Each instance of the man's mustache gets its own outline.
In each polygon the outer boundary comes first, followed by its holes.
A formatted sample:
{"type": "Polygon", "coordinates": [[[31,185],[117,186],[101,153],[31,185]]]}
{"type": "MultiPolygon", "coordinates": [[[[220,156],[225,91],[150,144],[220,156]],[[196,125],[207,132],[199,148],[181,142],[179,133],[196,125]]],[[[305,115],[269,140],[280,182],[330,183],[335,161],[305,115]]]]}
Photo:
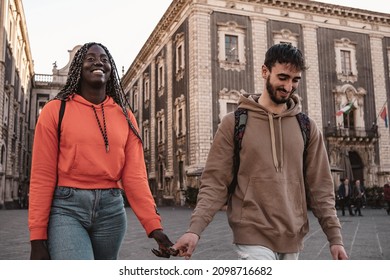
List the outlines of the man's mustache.
{"type": "Polygon", "coordinates": [[[291,92],[289,92],[283,88],[278,88],[278,90],[288,94],[288,93],[292,93],[291,94],[295,92],[296,90],[296,88],[292,88],[291,92]]]}

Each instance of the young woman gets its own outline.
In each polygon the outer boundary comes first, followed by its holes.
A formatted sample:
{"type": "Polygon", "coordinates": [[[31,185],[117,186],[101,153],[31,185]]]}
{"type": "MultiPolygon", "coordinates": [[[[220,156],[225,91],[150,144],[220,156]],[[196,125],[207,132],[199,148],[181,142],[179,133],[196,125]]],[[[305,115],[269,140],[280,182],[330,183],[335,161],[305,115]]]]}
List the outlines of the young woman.
{"type": "Polygon", "coordinates": [[[31,259],[116,259],[126,231],[127,223],[122,194],[122,187],[133,210],[149,237],[154,238],[159,246],[159,250],[152,249],[157,256],[168,257],[176,251],[170,247],[174,245],[162,231],[161,218],[158,213],[148,183],[141,139],[139,135],[135,117],[126,107],[124,94],[119,82],[117,71],[112,57],[106,47],[99,43],[86,43],[78,50],[71,64],[66,84],[54,99],[45,105],[37,122],[34,141],[30,189],[29,224],[31,247],[31,259]],[[58,126],[60,106],[64,100],[66,105],[60,129],[58,126]]]}

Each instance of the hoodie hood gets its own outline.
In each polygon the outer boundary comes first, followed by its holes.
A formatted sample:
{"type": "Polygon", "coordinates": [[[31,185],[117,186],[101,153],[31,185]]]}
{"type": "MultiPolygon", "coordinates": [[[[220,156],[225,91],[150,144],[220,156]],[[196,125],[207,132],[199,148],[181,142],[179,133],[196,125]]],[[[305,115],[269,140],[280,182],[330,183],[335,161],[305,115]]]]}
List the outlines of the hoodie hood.
{"type": "Polygon", "coordinates": [[[243,94],[239,96],[238,105],[239,108],[243,108],[251,111],[260,112],[262,116],[263,115],[268,118],[268,114],[272,114],[279,117],[290,116],[294,116],[300,112],[301,112],[301,105],[299,97],[295,94],[293,94],[287,103],[287,110],[280,114],[274,114],[270,112],[264,107],[258,103],[258,100],[260,96],[260,94],[243,94]]]}
{"type": "Polygon", "coordinates": [[[248,114],[250,114],[250,111],[256,112],[260,119],[267,121],[269,125],[271,145],[273,160],[275,168],[277,172],[281,172],[283,168],[283,138],[282,119],[288,117],[296,116],[301,110],[301,106],[299,98],[296,94],[293,94],[287,103],[287,110],[279,114],[275,114],[269,111],[263,106],[258,103],[260,95],[254,94],[244,94],[240,96],[238,102],[238,108],[248,109],[248,114]]]}

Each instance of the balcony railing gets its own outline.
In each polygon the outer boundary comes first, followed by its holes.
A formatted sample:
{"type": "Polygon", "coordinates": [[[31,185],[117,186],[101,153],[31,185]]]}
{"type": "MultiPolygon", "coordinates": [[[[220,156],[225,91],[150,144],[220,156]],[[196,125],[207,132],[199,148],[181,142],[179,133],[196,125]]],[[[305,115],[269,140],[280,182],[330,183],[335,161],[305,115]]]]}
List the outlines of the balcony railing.
{"type": "Polygon", "coordinates": [[[36,82],[45,83],[49,83],[53,82],[53,75],[49,74],[35,74],[34,77],[34,81],[36,82]]]}
{"type": "Polygon", "coordinates": [[[325,135],[328,139],[330,137],[345,138],[368,139],[372,140],[370,139],[378,138],[378,131],[377,126],[373,126],[373,127],[369,129],[363,128],[351,128],[329,127],[325,127],[325,135]]]}

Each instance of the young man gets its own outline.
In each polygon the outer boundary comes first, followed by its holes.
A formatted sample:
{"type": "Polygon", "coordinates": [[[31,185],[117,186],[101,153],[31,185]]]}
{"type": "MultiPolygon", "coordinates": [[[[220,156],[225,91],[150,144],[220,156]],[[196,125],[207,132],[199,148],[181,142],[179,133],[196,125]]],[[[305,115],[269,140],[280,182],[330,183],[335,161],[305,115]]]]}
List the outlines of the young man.
{"type": "Polygon", "coordinates": [[[354,216],[352,209],[351,198],[352,200],[353,194],[353,189],[349,183],[349,179],[347,178],[343,179],[342,178],[340,186],[338,188],[338,192],[340,200],[340,206],[342,213],[343,216],[345,216],[345,207],[347,207],[349,212],[350,216],[354,216]]]}
{"type": "Polygon", "coordinates": [[[355,215],[363,216],[361,212],[361,208],[363,207],[364,193],[364,187],[361,185],[360,180],[356,180],[355,183],[355,185],[353,187],[353,199],[355,207],[354,214],[355,215]]]}
{"type": "Polygon", "coordinates": [[[333,184],[327,154],[320,129],[310,119],[310,140],[304,161],[304,141],[296,116],[301,110],[298,97],[293,94],[298,86],[302,73],[306,68],[302,54],[298,49],[288,44],[276,44],[267,51],[262,69],[262,76],[265,81],[264,93],[259,96],[240,96],[238,107],[248,109],[248,117],[240,155],[240,164],[235,191],[229,199],[227,189],[233,177],[233,167],[234,131],[234,114],[229,114],[224,117],[215,136],[202,177],[197,205],[192,215],[189,229],[177,242],[173,247],[180,250],[180,255],[189,259],[194,251],[202,232],[212,220],[216,212],[228,201],[227,213],[239,258],[244,259],[297,259],[299,252],[303,247],[303,239],[308,230],[306,195],[308,196],[312,209],[329,241],[331,254],[334,259],[348,259],[343,246],[340,224],[336,214],[333,184]]]}

